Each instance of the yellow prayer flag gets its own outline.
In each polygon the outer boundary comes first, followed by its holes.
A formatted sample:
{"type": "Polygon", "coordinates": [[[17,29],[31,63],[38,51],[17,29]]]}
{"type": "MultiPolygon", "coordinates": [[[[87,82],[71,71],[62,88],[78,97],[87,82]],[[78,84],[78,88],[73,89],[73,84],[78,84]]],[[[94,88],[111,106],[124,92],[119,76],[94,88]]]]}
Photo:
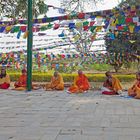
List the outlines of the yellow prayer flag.
{"type": "Polygon", "coordinates": [[[42,19],[38,19],[38,23],[42,23],[42,19]]]}
{"type": "Polygon", "coordinates": [[[75,41],[79,40],[80,36],[79,35],[75,35],[77,36],[74,36],[74,41],[75,41]]]}
{"type": "Polygon", "coordinates": [[[26,31],[23,36],[24,39],[26,39],[28,35],[28,32],[26,31]]]}
{"type": "Polygon", "coordinates": [[[136,10],[136,6],[134,5],[131,6],[131,11],[135,11],[136,10]]]}
{"type": "Polygon", "coordinates": [[[82,23],[83,22],[77,22],[76,25],[77,28],[79,28],[83,26],[82,23]]]}
{"type": "Polygon", "coordinates": [[[111,23],[111,26],[116,26],[116,23],[114,18],[111,23]]]}
{"type": "Polygon", "coordinates": [[[133,33],[134,31],[134,27],[136,26],[130,25],[129,28],[130,33],[133,33]]]}
{"type": "Polygon", "coordinates": [[[12,26],[7,26],[6,29],[6,31],[10,31],[12,28],[12,26]]]}
{"type": "Polygon", "coordinates": [[[100,32],[102,30],[102,26],[97,26],[96,31],[96,32],[100,32]]]}

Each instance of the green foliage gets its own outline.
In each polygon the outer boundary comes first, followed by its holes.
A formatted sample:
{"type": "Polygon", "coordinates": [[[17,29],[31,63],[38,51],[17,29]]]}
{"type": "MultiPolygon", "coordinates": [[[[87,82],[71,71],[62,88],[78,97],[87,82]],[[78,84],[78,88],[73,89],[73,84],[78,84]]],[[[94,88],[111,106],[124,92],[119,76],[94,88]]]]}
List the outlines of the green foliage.
{"type": "Polygon", "coordinates": [[[112,68],[111,67],[111,66],[107,64],[92,64],[91,66],[90,64],[90,69],[96,70],[99,71],[107,71],[112,68]]]}
{"type": "Polygon", "coordinates": [[[99,64],[95,63],[97,64],[93,63],[87,63],[85,62],[84,64],[80,65],[79,66],[77,62],[75,65],[68,66],[66,67],[62,65],[59,66],[59,69],[55,69],[59,72],[62,73],[71,73],[75,72],[79,69],[83,70],[84,71],[90,71],[88,72],[93,71],[107,71],[111,69],[111,66],[108,64],[99,64]]]}
{"type": "MultiPolygon", "coordinates": [[[[140,48],[139,46],[140,42],[139,37],[140,39],[140,32],[136,33],[130,33],[129,30],[129,25],[136,24],[132,23],[128,23],[126,27],[124,25],[124,28],[120,31],[116,31],[118,30],[112,31],[110,30],[106,37],[105,38],[107,48],[108,54],[109,52],[110,59],[109,64],[110,64],[115,67],[113,68],[117,71],[124,65],[127,67],[131,66],[129,65],[130,63],[128,62],[140,61],[135,55],[139,55],[140,53],[140,48]],[[113,39],[111,39],[111,37],[113,34],[115,38],[113,39]]],[[[134,5],[138,5],[140,2],[140,0],[122,0],[120,4],[118,6],[123,8],[126,7],[134,5]]],[[[125,19],[121,14],[116,18],[117,17],[113,17],[120,22],[119,24],[125,25],[125,19]]],[[[137,9],[136,16],[140,16],[140,13],[137,9]]],[[[130,15],[129,17],[131,17],[130,15]]]]}
{"type": "Polygon", "coordinates": [[[116,76],[120,81],[125,82],[130,82],[135,80],[135,75],[118,75],[116,76]]]}
{"type": "Polygon", "coordinates": [[[123,65],[123,64],[127,64],[131,62],[139,61],[139,59],[134,55],[139,55],[140,53],[140,49],[139,45],[140,41],[139,42],[140,34],[140,33],[127,34],[124,32],[119,32],[116,34],[114,30],[113,34],[111,30],[106,36],[105,38],[105,42],[107,47],[107,51],[109,55],[109,59],[108,63],[113,66],[114,66],[115,71],[117,72],[123,65]],[[112,33],[113,35],[114,33],[115,39],[111,39],[110,37],[112,33]]]}
{"type": "Polygon", "coordinates": [[[118,5],[122,7],[123,6],[125,6],[129,4],[130,5],[135,5],[140,3],[140,0],[122,0],[120,4],[118,5]]]}
{"type": "Polygon", "coordinates": [[[124,64],[124,68],[128,70],[129,69],[131,68],[132,64],[131,62],[125,62],[124,64]]]}
{"type": "Polygon", "coordinates": [[[87,5],[92,7],[90,8],[93,8],[93,4],[95,7],[97,3],[100,3],[104,0],[87,0],[89,1],[85,0],[63,0],[65,1],[61,2],[61,6],[65,8],[68,13],[71,12],[75,13],[76,12],[81,12],[85,10],[87,5]]]}
{"type": "MultiPolygon", "coordinates": [[[[36,82],[49,82],[51,80],[52,74],[44,73],[33,73],[33,81],[36,82]]],[[[103,82],[105,79],[105,75],[103,74],[86,74],[90,82],[103,82]]],[[[129,82],[134,80],[135,79],[135,75],[116,75],[116,77],[117,77],[121,80],[119,81],[125,82],[129,82]]],[[[62,74],[64,81],[65,82],[73,82],[74,78],[77,74],[62,74]]],[[[9,73],[11,80],[11,81],[15,81],[19,78],[20,74],[21,73],[9,73]]]]}
{"type": "MultiPolygon", "coordinates": [[[[0,13],[2,13],[2,15],[10,18],[19,18],[17,17],[27,18],[28,8],[27,9],[28,5],[28,1],[26,0],[5,0],[7,1],[2,0],[2,2],[0,4],[0,13]]],[[[33,0],[33,16],[34,18],[41,14],[47,15],[46,14],[47,10],[48,12],[48,7],[45,3],[44,0],[43,1],[41,0],[33,0]]]]}

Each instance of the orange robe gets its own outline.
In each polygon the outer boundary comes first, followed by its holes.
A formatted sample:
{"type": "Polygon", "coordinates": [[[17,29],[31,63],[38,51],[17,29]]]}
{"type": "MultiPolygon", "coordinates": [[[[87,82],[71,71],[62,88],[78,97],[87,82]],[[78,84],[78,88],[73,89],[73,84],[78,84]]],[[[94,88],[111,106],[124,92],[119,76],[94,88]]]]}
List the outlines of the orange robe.
{"type": "Polygon", "coordinates": [[[26,90],[26,85],[27,75],[21,75],[18,80],[14,85],[15,86],[15,90],[26,90]]]}
{"type": "Polygon", "coordinates": [[[51,79],[51,82],[48,84],[46,84],[46,90],[50,90],[48,89],[53,90],[64,90],[64,83],[63,78],[59,73],[57,77],[57,78],[53,76],[51,79]]]}
{"type": "MultiPolygon", "coordinates": [[[[14,84],[15,88],[12,90],[22,90],[20,91],[25,90],[26,90],[27,83],[26,85],[27,77],[27,75],[21,75],[16,83],[14,84]]],[[[32,89],[36,90],[41,88],[40,87],[38,84],[37,84],[32,84],[32,89]]]]}
{"type": "Polygon", "coordinates": [[[8,74],[4,77],[2,78],[0,78],[0,89],[8,89],[10,86],[10,78],[8,74]]]}
{"type": "Polygon", "coordinates": [[[107,79],[104,83],[103,86],[109,89],[110,90],[114,91],[116,93],[120,90],[122,90],[122,87],[120,82],[119,79],[113,76],[112,78],[112,82],[110,83],[107,79]]]}
{"type": "Polygon", "coordinates": [[[140,81],[136,81],[134,85],[130,88],[128,90],[128,95],[131,96],[135,97],[136,99],[140,99],[140,81]]]}
{"type": "Polygon", "coordinates": [[[90,85],[87,78],[84,74],[80,75],[77,75],[79,76],[75,77],[73,85],[67,90],[71,93],[79,93],[89,90],[90,86],[90,85]]]}

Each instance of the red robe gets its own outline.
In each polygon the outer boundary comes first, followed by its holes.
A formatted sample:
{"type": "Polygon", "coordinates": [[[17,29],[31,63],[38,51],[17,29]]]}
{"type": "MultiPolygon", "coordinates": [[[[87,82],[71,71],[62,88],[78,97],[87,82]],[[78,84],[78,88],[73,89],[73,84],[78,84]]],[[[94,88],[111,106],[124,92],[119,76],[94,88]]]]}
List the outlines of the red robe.
{"type": "Polygon", "coordinates": [[[2,78],[0,78],[0,89],[8,89],[10,86],[10,78],[8,74],[4,77],[2,78]]]}
{"type": "Polygon", "coordinates": [[[21,87],[25,87],[26,89],[26,83],[27,75],[21,75],[17,82],[14,84],[15,88],[21,87]]]}

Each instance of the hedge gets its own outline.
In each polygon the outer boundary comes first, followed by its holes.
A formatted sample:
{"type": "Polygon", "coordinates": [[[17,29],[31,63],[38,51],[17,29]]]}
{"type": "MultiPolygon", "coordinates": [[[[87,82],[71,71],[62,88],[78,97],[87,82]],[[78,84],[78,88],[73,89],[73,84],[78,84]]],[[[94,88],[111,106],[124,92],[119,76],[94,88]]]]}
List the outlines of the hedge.
{"type": "MultiPolygon", "coordinates": [[[[49,82],[51,78],[52,74],[42,73],[33,73],[33,81],[36,82],[49,82]]],[[[105,75],[103,74],[86,74],[90,82],[103,82],[105,79],[105,75]]],[[[119,78],[121,82],[127,82],[134,81],[135,79],[135,75],[114,75],[119,78]]],[[[75,76],[77,75],[75,74],[62,74],[64,81],[65,82],[71,82],[73,81],[75,76]]],[[[11,80],[11,81],[15,81],[19,78],[20,74],[21,73],[9,73],[11,80]]]]}

